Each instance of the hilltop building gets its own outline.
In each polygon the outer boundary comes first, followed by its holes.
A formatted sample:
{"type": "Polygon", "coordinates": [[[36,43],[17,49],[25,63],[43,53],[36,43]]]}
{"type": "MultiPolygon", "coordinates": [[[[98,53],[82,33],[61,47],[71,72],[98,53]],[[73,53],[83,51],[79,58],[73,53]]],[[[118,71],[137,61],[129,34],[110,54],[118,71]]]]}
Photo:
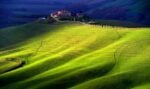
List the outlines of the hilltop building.
{"type": "Polygon", "coordinates": [[[64,10],[59,10],[61,11],[57,11],[50,14],[50,17],[54,18],[56,21],[63,20],[70,20],[72,17],[72,13],[70,11],[64,10]]]}
{"type": "Polygon", "coordinates": [[[60,10],[58,11],[52,12],[49,16],[45,18],[45,17],[40,18],[36,21],[42,23],[51,23],[61,21],[67,20],[70,21],[75,21],[88,22],[90,20],[88,16],[86,16],[83,12],[79,12],[74,14],[69,11],[65,10],[60,10]]]}

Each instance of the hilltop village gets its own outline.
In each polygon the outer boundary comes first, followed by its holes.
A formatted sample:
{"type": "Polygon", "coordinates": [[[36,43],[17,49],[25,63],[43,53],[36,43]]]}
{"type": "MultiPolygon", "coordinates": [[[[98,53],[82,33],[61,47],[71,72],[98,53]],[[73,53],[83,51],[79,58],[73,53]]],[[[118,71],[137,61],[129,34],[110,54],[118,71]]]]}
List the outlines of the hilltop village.
{"type": "Polygon", "coordinates": [[[77,13],[74,14],[67,10],[60,10],[58,11],[52,12],[49,16],[45,17],[39,18],[37,21],[41,23],[51,23],[61,21],[77,21],[86,22],[90,20],[90,18],[81,11],[77,13]]]}
{"type": "Polygon", "coordinates": [[[59,11],[55,11],[49,14],[48,16],[40,18],[37,20],[35,20],[39,23],[49,24],[57,22],[70,21],[77,21],[82,22],[88,24],[97,25],[101,25],[103,27],[104,25],[111,26],[131,27],[138,27],[136,26],[140,27],[145,26],[147,25],[142,25],[135,23],[123,21],[111,20],[96,20],[91,18],[87,15],[81,11],[80,11],[77,13],[73,13],[67,10],[57,10],[59,11]]]}

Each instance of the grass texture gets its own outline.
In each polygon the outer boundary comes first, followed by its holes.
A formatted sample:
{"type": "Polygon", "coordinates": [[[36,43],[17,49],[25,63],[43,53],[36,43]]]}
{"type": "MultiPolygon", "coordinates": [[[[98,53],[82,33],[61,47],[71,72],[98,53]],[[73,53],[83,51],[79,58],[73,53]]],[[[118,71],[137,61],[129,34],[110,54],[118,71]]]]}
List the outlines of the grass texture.
{"type": "Polygon", "coordinates": [[[96,25],[91,25],[83,23],[77,22],[58,22],[60,23],[49,24],[31,23],[15,27],[6,28],[0,30],[0,89],[150,89],[150,28],[136,28],[116,27],[96,25]]]}

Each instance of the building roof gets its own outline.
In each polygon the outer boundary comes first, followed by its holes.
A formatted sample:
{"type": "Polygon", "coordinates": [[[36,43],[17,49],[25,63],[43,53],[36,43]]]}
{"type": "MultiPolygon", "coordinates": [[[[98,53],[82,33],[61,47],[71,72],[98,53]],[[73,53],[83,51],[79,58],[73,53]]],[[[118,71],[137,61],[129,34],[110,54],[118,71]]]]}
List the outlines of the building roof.
{"type": "Polygon", "coordinates": [[[61,10],[59,11],[58,11],[51,13],[51,17],[55,18],[60,17],[71,16],[71,12],[66,10],[61,10]]]}

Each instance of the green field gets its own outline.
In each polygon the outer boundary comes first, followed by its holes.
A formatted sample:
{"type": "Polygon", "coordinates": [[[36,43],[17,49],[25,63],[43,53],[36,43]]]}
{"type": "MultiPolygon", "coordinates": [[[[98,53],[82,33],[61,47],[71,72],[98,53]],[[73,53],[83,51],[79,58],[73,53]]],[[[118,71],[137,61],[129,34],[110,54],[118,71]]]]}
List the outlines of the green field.
{"type": "Polygon", "coordinates": [[[150,28],[136,28],[116,27],[96,25],[91,25],[83,23],[77,22],[58,22],[60,23],[49,24],[31,23],[19,26],[2,29],[0,31],[0,89],[150,89],[150,28]]]}

